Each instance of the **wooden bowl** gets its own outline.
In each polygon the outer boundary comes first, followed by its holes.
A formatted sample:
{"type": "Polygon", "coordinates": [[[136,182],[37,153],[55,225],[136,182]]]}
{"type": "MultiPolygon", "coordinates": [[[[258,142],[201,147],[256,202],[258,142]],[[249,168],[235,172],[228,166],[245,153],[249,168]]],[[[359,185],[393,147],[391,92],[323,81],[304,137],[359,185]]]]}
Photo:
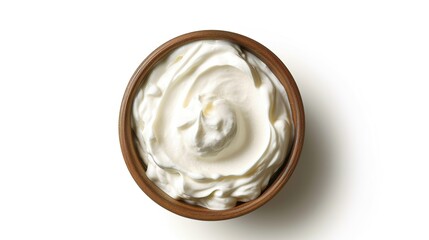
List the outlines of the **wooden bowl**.
{"type": "Polygon", "coordinates": [[[165,43],[152,52],[142,63],[137,69],[131,78],[124,94],[120,111],[119,122],[119,135],[121,148],[125,162],[132,176],[141,189],[153,200],[161,206],[174,213],[190,218],[202,220],[219,220],[228,219],[240,216],[250,212],[261,206],[274,197],[284,185],[290,177],[296,167],[303,144],[305,124],[303,106],[299,91],[295,82],[292,76],[288,70],[278,57],[268,49],[259,43],[245,36],[230,32],[214,30],[205,30],[185,34],[175,38],[165,43]],[[173,199],[156,186],[146,175],[145,171],[146,167],[140,157],[136,148],[134,136],[131,126],[132,117],[132,105],[137,92],[156,63],[178,47],[191,42],[201,40],[210,40],[223,39],[237,44],[246,50],[252,53],[264,62],[276,76],[284,87],[288,95],[290,104],[293,123],[293,136],[291,149],[283,164],[272,178],[270,183],[260,196],[254,200],[239,204],[231,209],[223,210],[212,210],[189,204],[179,200],[173,199]]]}

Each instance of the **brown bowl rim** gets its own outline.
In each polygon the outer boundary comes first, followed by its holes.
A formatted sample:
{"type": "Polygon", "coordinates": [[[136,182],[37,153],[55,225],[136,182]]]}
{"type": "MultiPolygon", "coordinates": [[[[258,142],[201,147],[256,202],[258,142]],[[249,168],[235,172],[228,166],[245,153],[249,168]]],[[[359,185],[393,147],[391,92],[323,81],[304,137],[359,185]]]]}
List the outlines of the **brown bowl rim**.
{"type": "Polygon", "coordinates": [[[202,30],[183,34],[168,41],[153,51],[139,66],[131,78],[126,89],[122,100],[119,117],[119,134],[120,144],[123,156],[128,169],[138,186],[155,202],[166,209],[181,216],[199,220],[223,220],[237,217],[248,213],[260,207],[274,197],[286,183],[292,174],[298,162],[304,141],[305,121],[303,103],[297,86],[290,72],[279,58],[266,47],[252,39],[236,33],[218,30],[202,30]],[[283,165],[277,172],[277,176],[258,198],[248,202],[240,204],[230,209],[224,210],[212,210],[197,206],[192,205],[172,198],[165,193],[154,184],[145,174],[145,167],[137,151],[133,142],[133,134],[131,128],[131,115],[132,104],[137,91],[144,81],[147,75],[158,61],[162,59],[173,50],[178,47],[191,42],[201,40],[210,40],[226,40],[237,44],[258,57],[267,65],[280,81],[285,88],[289,99],[294,129],[294,136],[290,151],[283,165]]]}

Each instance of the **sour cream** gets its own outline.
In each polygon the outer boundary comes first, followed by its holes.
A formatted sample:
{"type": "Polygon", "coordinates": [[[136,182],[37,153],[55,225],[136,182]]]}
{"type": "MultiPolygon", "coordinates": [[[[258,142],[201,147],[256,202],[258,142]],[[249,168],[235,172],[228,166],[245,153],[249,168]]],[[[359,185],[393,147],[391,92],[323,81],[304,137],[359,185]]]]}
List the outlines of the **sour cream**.
{"type": "Polygon", "coordinates": [[[147,167],[146,176],[169,196],[193,204],[216,210],[221,210],[233,207],[239,202],[246,202],[257,198],[267,186],[271,177],[283,163],[289,150],[292,134],[292,127],[289,104],[286,91],[274,74],[259,58],[235,44],[221,40],[206,40],[193,42],[176,49],[155,66],[139,91],[133,103],[133,128],[140,154],[147,167]]]}

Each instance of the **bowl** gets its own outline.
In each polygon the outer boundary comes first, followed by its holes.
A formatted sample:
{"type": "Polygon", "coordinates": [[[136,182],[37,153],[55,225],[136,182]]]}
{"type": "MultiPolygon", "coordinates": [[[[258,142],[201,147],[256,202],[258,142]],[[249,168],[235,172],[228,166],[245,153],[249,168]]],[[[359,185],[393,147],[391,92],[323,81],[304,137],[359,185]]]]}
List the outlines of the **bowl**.
{"type": "Polygon", "coordinates": [[[298,88],[292,76],[286,67],[279,58],[266,47],[252,39],[236,33],[217,30],[204,30],[189,33],[179,36],[168,41],[153,51],[139,66],[131,78],[124,94],[120,110],[119,121],[119,136],[122,153],[126,164],[133,178],[140,188],[155,202],[166,209],[172,212],[185,217],[201,220],[221,220],[233,218],[246,214],[262,206],[276,195],[290,178],[298,162],[301,151],[303,145],[305,125],[303,104],[301,98],[298,88]],[[283,164],[274,175],[266,189],[262,192],[260,196],[253,200],[248,202],[238,204],[234,207],[226,210],[213,210],[189,204],[172,198],[155,185],[146,175],[145,171],[146,167],[141,158],[135,145],[134,134],[131,127],[132,115],[132,105],[137,92],[144,82],[147,76],[155,65],[172,51],[177,48],[188,43],[199,40],[226,40],[239,45],[245,50],[249,51],[263,61],[276,76],[284,87],[288,95],[293,125],[293,137],[290,150],[283,164]]]}

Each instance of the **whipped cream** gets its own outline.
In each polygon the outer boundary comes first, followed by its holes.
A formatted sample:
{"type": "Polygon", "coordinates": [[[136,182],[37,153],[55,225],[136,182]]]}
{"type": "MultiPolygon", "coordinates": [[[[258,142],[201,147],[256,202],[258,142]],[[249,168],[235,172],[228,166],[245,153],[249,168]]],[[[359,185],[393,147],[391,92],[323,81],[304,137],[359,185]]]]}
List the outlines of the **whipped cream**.
{"type": "Polygon", "coordinates": [[[258,58],[249,52],[230,42],[221,40],[206,40],[193,42],[177,48],[155,66],[146,80],[145,84],[139,91],[133,103],[133,127],[141,156],[147,167],[146,174],[157,186],[173,198],[211,209],[220,210],[231,208],[238,202],[246,202],[257,198],[268,185],[270,178],[283,163],[288,152],[292,136],[292,126],[288,99],[285,90],[271,70],[258,58]]]}

